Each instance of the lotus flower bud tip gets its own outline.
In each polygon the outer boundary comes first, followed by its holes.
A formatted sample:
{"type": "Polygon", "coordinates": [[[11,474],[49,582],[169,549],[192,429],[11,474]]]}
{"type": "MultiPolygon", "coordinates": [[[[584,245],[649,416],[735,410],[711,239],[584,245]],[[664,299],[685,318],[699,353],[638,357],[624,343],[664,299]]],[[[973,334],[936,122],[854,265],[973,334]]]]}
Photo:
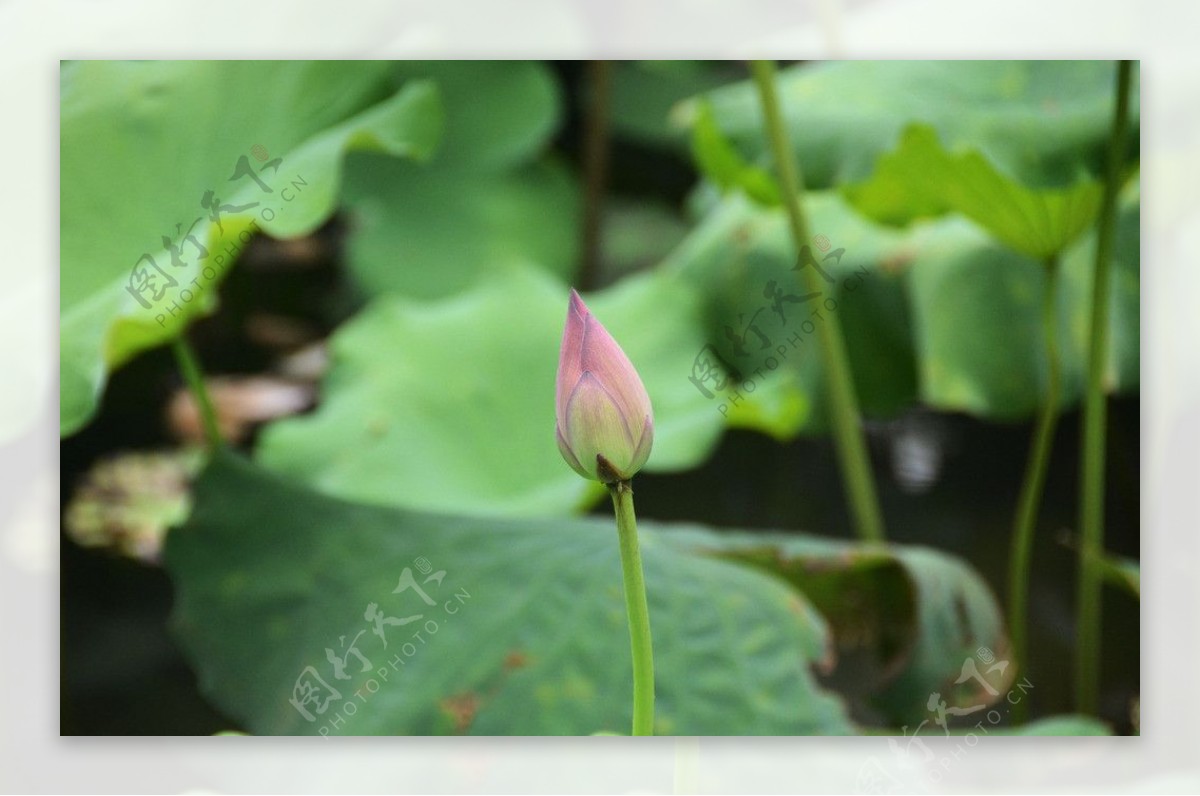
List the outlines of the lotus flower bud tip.
{"type": "Polygon", "coordinates": [[[652,409],[644,385],[628,357],[601,323],[593,316],[576,291],[572,289],[562,341],[556,384],[556,437],[560,451],[568,464],[583,477],[608,483],[627,481],[643,467],[650,454],[653,437],[652,409]]]}

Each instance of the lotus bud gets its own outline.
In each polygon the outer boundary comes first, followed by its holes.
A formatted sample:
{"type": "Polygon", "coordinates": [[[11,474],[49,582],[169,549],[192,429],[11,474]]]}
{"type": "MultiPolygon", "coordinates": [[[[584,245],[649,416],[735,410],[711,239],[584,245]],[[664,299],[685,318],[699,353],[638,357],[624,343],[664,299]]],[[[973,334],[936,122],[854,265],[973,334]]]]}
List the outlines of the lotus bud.
{"type": "Polygon", "coordinates": [[[609,333],[591,313],[577,293],[572,289],[562,343],[556,383],[556,435],[559,448],[566,462],[583,477],[609,484],[630,480],[644,465],[649,457],[653,438],[652,412],[649,397],[632,363],[609,333]]]}

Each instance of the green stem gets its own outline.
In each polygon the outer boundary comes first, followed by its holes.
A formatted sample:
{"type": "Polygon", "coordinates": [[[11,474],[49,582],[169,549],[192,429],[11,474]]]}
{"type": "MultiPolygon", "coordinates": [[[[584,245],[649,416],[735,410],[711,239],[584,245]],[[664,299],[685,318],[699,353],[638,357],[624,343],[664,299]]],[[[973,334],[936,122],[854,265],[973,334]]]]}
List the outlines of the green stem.
{"type": "MultiPolygon", "coordinates": [[[[848,501],[857,533],[864,541],[875,543],[885,540],[884,528],[866,448],[861,429],[858,405],[839,321],[831,312],[816,324],[827,380],[828,398],[835,441],[841,472],[846,485],[848,501]]],[[[804,188],[803,179],[792,153],[775,88],[775,64],[771,61],[752,61],[751,66],[763,108],[766,130],[781,181],[781,187],[795,245],[798,251],[807,245],[809,233],[802,203],[804,188]]],[[[807,293],[820,293],[823,287],[816,268],[801,268],[807,293]]]]}
{"type": "Polygon", "coordinates": [[[654,672],[649,614],[641,561],[631,485],[627,480],[610,485],[619,537],[625,596],[629,625],[633,666],[633,714],[632,735],[648,736],[653,734],[654,716],[654,672]]]}
{"type": "Polygon", "coordinates": [[[1100,652],[1102,561],[1104,544],[1103,531],[1106,404],[1103,386],[1103,374],[1108,355],[1110,274],[1115,228],[1116,203],[1123,155],[1127,146],[1127,120],[1132,68],[1130,61],[1119,61],[1117,71],[1116,100],[1108,153],[1107,171],[1100,212],[1091,300],[1090,341],[1083,420],[1082,460],[1083,464],[1080,515],[1081,538],[1077,602],[1076,687],[1076,707],[1081,713],[1096,714],[1098,705],[1100,652]]]}
{"type": "Polygon", "coordinates": [[[172,348],[180,370],[197,405],[205,436],[210,448],[214,450],[223,444],[213,406],[205,385],[203,375],[197,359],[190,346],[182,336],[174,338],[172,348]]]}
{"type": "MultiPolygon", "coordinates": [[[[1060,392],[1060,364],[1057,337],[1057,288],[1059,275],[1058,256],[1048,257],[1046,264],[1046,281],[1043,293],[1043,315],[1042,319],[1047,372],[1046,388],[1020,496],[1013,531],[1010,563],[1009,608],[1008,612],[1013,653],[1020,666],[1028,667],[1027,642],[1027,613],[1030,566],[1035,523],[1040,505],[1059,412],[1060,392]]],[[[1012,706],[1014,719],[1023,720],[1026,714],[1025,699],[1012,706]]]]}

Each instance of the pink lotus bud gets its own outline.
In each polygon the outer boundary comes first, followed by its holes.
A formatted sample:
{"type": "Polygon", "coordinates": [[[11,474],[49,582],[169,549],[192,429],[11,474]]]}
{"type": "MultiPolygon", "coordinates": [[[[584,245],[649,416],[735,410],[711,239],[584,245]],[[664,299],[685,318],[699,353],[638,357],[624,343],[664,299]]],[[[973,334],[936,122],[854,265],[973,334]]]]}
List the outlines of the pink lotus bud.
{"type": "Polygon", "coordinates": [[[611,483],[628,480],[644,466],[651,450],[653,435],[652,412],[649,397],[632,363],[609,333],[591,313],[576,292],[572,289],[562,343],[556,385],[556,438],[563,457],[574,470],[586,478],[611,483]]]}

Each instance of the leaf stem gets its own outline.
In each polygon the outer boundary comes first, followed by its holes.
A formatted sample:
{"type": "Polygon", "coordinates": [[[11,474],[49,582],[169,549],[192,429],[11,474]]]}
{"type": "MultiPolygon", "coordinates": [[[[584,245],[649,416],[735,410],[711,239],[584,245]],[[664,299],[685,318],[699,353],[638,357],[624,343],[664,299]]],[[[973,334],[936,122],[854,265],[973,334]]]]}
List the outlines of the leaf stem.
{"type": "Polygon", "coordinates": [[[649,613],[646,595],[631,486],[628,481],[620,481],[610,485],[619,537],[625,596],[629,625],[633,666],[633,713],[632,736],[653,736],[654,716],[654,671],[649,613]]]}
{"type": "MultiPolygon", "coordinates": [[[[816,326],[827,378],[827,389],[836,448],[856,531],[862,540],[872,543],[883,542],[885,537],[883,522],[860,422],[860,414],[840,325],[835,315],[829,314],[816,326]]],[[[776,68],[772,61],[751,61],[751,67],[763,108],[766,131],[780,177],[783,196],[797,252],[806,246],[809,233],[802,202],[804,189],[803,179],[789,143],[775,87],[776,68]]],[[[816,268],[802,268],[808,293],[820,293],[822,288],[816,268]]]]}
{"type": "Polygon", "coordinates": [[[193,350],[181,334],[172,341],[172,349],[180,370],[197,406],[205,436],[210,449],[215,450],[223,444],[213,405],[204,382],[203,374],[193,350]]]}
{"type": "MultiPolygon", "coordinates": [[[[1013,653],[1021,668],[1028,667],[1027,642],[1027,621],[1029,578],[1035,524],[1040,506],[1059,413],[1061,372],[1058,343],[1057,304],[1059,269],[1058,255],[1052,255],[1046,260],[1042,318],[1047,374],[1046,388],[1022,487],[1013,529],[1010,563],[1009,602],[1008,612],[1013,653]]],[[[1026,713],[1025,699],[1013,706],[1014,719],[1024,720],[1026,713]]]]}
{"type": "Polygon", "coordinates": [[[1116,203],[1123,157],[1127,144],[1127,120],[1132,69],[1130,60],[1121,60],[1117,64],[1116,100],[1108,153],[1106,177],[1100,212],[1091,300],[1090,341],[1083,420],[1082,460],[1083,464],[1080,510],[1081,542],[1077,599],[1076,706],[1081,713],[1097,714],[1099,695],[1102,563],[1103,547],[1106,399],[1103,387],[1103,374],[1108,355],[1110,274],[1115,230],[1116,203]]]}

